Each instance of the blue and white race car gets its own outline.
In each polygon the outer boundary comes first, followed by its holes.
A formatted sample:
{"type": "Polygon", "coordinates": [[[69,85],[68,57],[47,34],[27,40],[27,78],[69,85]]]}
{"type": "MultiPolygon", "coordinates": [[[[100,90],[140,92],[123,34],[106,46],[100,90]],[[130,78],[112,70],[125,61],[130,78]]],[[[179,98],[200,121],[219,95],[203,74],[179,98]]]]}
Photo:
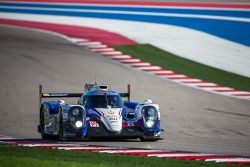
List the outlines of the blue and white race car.
{"type": "Polygon", "coordinates": [[[77,139],[108,138],[133,139],[138,138],[143,141],[146,140],[155,141],[160,139],[160,113],[158,104],[153,104],[151,100],[146,100],[143,104],[136,102],[130,101],[130,85],[128,85],[128,93],[118,93],[108,89],[107,85],[85,84],[85,93],[43,93],[41,84],[40,86],[40,123],[38,126],[38,130],[44,140],[55,136],[58,140],[77,139]],[[50,101],[41,102],[43,98],[60,98],[71,97],[79,97],[77,104],[67,104],[64,100],[50,101]],[[121,99],[125,97],[129,98],[126,102],[121,99]]]}

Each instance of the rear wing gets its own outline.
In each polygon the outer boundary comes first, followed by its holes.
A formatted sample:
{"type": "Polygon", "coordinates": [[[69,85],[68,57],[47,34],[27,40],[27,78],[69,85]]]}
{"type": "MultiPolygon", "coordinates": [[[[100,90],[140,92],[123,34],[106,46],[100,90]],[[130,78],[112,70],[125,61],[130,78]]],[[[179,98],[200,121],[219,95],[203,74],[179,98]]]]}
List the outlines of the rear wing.
{"type": "MultiPolygon", "coordinates": [[[[81,97],[83,93],[55,93],[43,92],[43,88],[42,85],[39,85],[39,106],[41,105],[43,97],[44,98],[77,98],[81,97]]],[[[127,98],[129,102],[130,101],[131,91],[131,87],[129,83],[127,86],[127,93],[119,93],[119,95],[123,98],[127,98]]],[[[93,84],[85,84],[85,91],[91,90],[90,89],[94,86],[96,85],[93,84]]]]}

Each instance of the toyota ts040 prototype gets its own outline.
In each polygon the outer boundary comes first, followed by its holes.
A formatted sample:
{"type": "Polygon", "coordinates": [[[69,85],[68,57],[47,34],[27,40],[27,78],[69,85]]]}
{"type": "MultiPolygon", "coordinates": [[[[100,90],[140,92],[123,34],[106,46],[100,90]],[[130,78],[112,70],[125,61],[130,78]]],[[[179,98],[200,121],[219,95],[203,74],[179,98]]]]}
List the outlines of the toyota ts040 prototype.
{"type": "Polygon", "coordinates": [[[38,126],[38,130],[44,140],[53,136],[60,140],[75,139],[107,138],[133,139],[138,138],[142,140],[146,140],[155,141],[160,139],[160,113],[158,104],[155,104],[149,99],[142,103],[130,101],[130,85],[128,85],[128,93],[119,93],[108,89],[107,85],[85,84],[85,93],[46,93],[42,92],[42,87],[40,84],[40,123],[38,126]],[[42,98],[65,98],[68,97],[79,97],[77,104],[67,104],[64,100],[48,101],[43,101],[42,98]],[[128,98],[123,102],[122,98],[128,98]]]}

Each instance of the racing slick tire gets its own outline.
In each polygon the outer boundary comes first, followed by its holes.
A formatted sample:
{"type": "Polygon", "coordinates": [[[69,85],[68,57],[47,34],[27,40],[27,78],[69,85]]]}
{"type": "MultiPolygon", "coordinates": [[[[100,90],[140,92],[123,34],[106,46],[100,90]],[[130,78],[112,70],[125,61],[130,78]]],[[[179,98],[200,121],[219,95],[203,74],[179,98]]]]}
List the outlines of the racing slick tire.
{"type": "Polygon", "coordinates": [[[149,136],[143,136],[145,137],[140,137],[140,141],[143,142],[154,142],[160,140],[161,140],[163,139],[159,137],[155,137],[151,136],[153,137],[149,136]]]}
{"type": "Polygon", "coordinates": [[[44,133],[45,125],[44,120],[45,122],[44,117],[44,113],[45,109],[44,106],[42,106],[40,112],[40,123],[39,128],[41,135],[42,139],[51,139],[51,135],[47,134],[44,133]]]}
{"type": "Polygon", "coordinates": [[[60,113],[59,118],[59,130],[58,134],[59,132],[58,136],[58,140],[61,141],[65,141],[64,132],[64,130],[63,117],[62,113],[60,113]]]}

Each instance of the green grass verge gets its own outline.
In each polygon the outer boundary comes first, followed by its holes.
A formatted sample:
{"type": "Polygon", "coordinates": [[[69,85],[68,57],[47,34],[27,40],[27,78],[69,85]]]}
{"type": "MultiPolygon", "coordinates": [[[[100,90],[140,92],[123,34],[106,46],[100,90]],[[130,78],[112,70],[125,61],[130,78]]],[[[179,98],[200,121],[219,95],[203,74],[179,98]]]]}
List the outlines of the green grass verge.
{"type": "Polygon", "coordinates": [[[235,165],[220,164],[212,162],[197,161],[183,160],[171,159],[151,157],[146,157],[123,155],[116,154],[96,153],[91,153],[80,151],[70,151],[51,149],[41,149],[37,148],[21,147],[4,145],[0,145],[0,167],[25,167],[29,166],[42,167],[65,167],[63,166],[72,167],[118,167],[116,166],[123,167],[131,166],[136,167],[153,167],[151,166],[164,167],[185,167],[226,167],[237,166],[235,165]]]}
{"type": "Polygon", "coordinates": [[[132,57],[141,59],[141,60],[163,67],[181,74],[184,74],[188,76],[219,84],[224,86],[231,87],[236,89],[250,91],[250,78],[231,73],[221,70],[189,60],[175,55],[171,53],[167,52],[148,44],[143,44],[139,45],[133,45],[119,46],[115,46],[114,48],[121,51],[125,54],[131,55],[132,57]]]}

